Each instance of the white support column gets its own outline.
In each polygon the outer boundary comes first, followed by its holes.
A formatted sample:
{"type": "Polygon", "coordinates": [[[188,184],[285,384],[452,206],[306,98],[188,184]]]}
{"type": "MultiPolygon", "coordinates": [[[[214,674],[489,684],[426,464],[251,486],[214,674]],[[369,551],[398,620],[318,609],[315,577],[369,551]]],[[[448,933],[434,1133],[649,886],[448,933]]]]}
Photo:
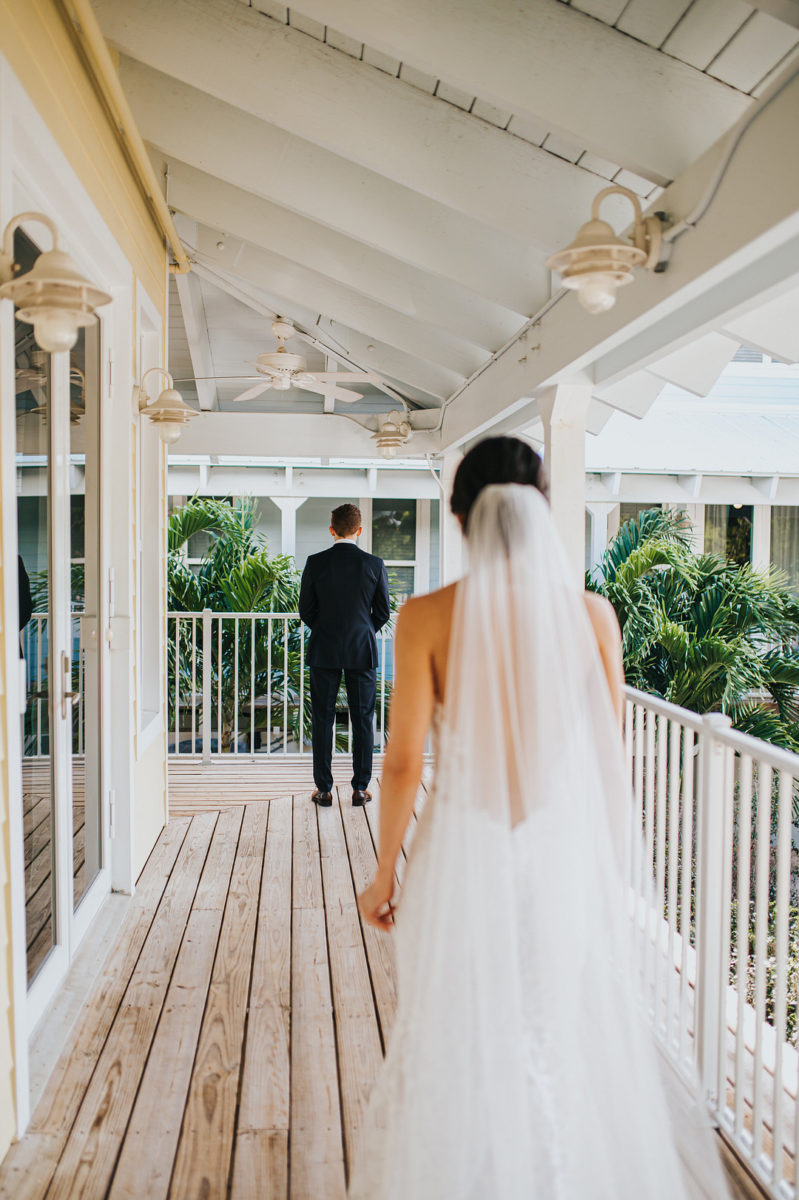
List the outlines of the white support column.
{"type": "MultiPolygon", "coordinates": [[[[612,502],[592,502],[586,505],[591,519],[590,540],[589,571],[593,569],[601,560],[611,539],[610,526],[611,519],[619,510],[619,505],[612,502]]],[[[618,515],[616,515],[616,531],[618,528],[618,515]]]]}
{"type": "Polygon", "coordinates": [[[771,564],[771,505],[762,504],[753,506],[753,519],[751,553],[752,566],[756,569],[765,569],[771,564]]]}
{"type": "Polygon", "coordinates": [[[443,586],[458,580],[463,573],[464,561],[464,540],[460,524],[451,512],[449,504],[455,473],[462,457],[458,451],[445,454],[442,460],[441,477],[443,488],[441,515],[441,581],[443,586]]]}
{"type": "Polygon", "coordinates": [[[563,383],[542,390],[537,397],[545,431],[545,463],[549,480],[551,509],[570,562],[577,578],[582,581],[584,573],[585,549],[585,422],[593,386],[588,383],[563,383]]]}
{"type": "Polygon", "coordinates": [[[282,497],[273,496],[269,499],[281,510],[281,554],[294,557],[296,553],[296,514],[298,510],[304,503],[306,498],[282,497]]]}
{"type": "Polygon", "coordinates": [[[698,554],[704,554],[705,532],[705,505],[697,503],[685,505],[685,511],[692,530],[692,548],[698,554]]]}
{"type": "Polygon", "coordinates": [[[365,497],[359,497],[357,503],[361,511],[363,526],[363,532],[359,542],[360,547],[368,553],[372,552],[373,505],[372,502],[372,495],[365,497]]]}

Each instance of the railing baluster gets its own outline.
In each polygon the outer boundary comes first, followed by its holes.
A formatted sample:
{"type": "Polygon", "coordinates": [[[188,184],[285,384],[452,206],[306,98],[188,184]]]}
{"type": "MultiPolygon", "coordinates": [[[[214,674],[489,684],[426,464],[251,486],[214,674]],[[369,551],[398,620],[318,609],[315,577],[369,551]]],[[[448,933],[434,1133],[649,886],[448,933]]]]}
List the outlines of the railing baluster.
{"type": "Polygon", "coordinates": [[[176,615],[175,622],[175,753],[180,755],[180,643],[180,617],[176,615]]]}
{"type": "Polygon", "coordinates": [[[305,705],[304,673],[305,671],[305,644],[304,627],[301,621],[299,624],[300,646],[300,679],[299,702],[299,751],[300,755],[304,755],[305,705]]]}
{"type": "Polygon", "coordinates": [[[238,755],[239,749],[238,745],[239,723],[239,619],[237,615],[234,618],[234,687],[233,694],[234,716],[233,753],[238,755]]]}
{"type": "Polygon", "coordinates": [[[386,672],[385,668],[386,660],[386,640],[385,627],[380,632],[381,650],[380,648],[381,664],[380,714],[380,733],[379,744],[382,751],[385,751],[386,741],[386,720],[385,716],[386,702],[386,672]]]}
{"type": "Polygon", "coordinates": [[[641,912],[646,920],[646,891],[644,886],[643,849],[643,794],[644,720],[643,707],[639,704],[635,704],[634,711],[635,746],[634,755],[634,821],[632,839],[631,855],[633,866],[633,887],[635,908],[636,976],[642,987],[643,977],[645,946],[645,928],[641,923],[641,912]]]}
{"type": "Polygon", "coordinates": [[[680,774],[679,767],[680,755],[681,725],[675,721],[669,721],[668,801],[669,832],[668,837],[668,924],[667,957],[666,1024],[666,1044],[671,1054],[677,1042],[674,1029],[675,999],[675,989],[678,983],[675,959],[675,946],[679,845],[679,792],[680,774]]]}
{"type": "Polygon", "coordinates": [[[191,619],[192,629],[191,677],[191,733],[190,754],[194,755],[196,751],[196,672],[197,646],[197,623],[196,616],[192,615],[191,619]]]}
{"type": "Polygon", "coordinates": [[[738,858],[736,878],[736,976],[737,1006],[735,1058],[734,1129],[735,1134],[739,1139],[744,1131],[745,1051],[745,1020],[746,1014],[749,953],[751,819],[752,785],[752,758],[747,755],[740,755],[738,762],[739,795],[738,814],[738,858]]]}
{"type": "Polygon", "coordinates": [[[283,670],[283,753],[287,755],[288,749],[288,618],[285,617],[283,623],[283,632],[284,652],[283,659],[284,663],[283,670]]]}
{"type": "Polygon", "coordinates": [[[645,948],[646,952],[645,967],[645,995],[647,1007],[652,1005],[655,963],[654,939],[657,931],[652,929],[652,914],[650,906],[654,868],[654,807],[655,785],[655,739],[657,715],[651,711],[645,714],[645,791],[644,795],[645,813],[645,859],[643,883],[645,902],[645,948]]]}
{"type": "Polygon", "coordinates": [[[216,754],[222,754],[222,732],[223,728],[222,715],[222,616],[216,618],[217,638],[216,661],[216,754]]]}
{"type": "Polygon", "coordinates": [[[202,760],[205,765],[211,762],[211,756],[212,702],[211,698],[212,678],[212,615],[210,609],[204,608],[202,615],[202,685],[201,718],[202,760]]]}
{"type": "Polygon", "coordinates": [[[763,1093],[763,1027],[765,1020],[766,996],[766,968],[768,911],[772,768],[759,762],[757,778],[757,855],[755,905],[755,1036],[753,1110],[753,1157],[756,1161],[763,1154],[764,1130],[763,1093]]]}
{"type": "Polygon", "coordinates": [[[776,1189],[783,1177],[784,1153],[785,1100],[783,1078],[783,1054],[787,1033],[787,978],[789,943],[791,822],[792,776],[781,770],[778,774],[776,872],[775,956],[774,1026],[776,1035],[773,1089],[774,1135],[773,1169],[772,1182],[776,1189]]]}
{"type": "MultiPolygon", "coordinates": [[[[680,917],[681,952],[680,971],[680,1032],[679,1055],[681,1064],[685,1062],[688,1052],[689,1008],[692,992],[689,982],[689,962],[691,958],[693,917],[692,913],[694,865],[694,818],[695,734],[692,729],[684,728],[683,739],[682,835],[681,842],[680,917]]],[[[695,1012],[693,1024],[690,1032],[695,1035],[695,1012]]]]}
{"type": "Polygon", "coordinates": [[[41,698],[42,682],[42,661],[43,621],[37,617],[37,664],[36,669],[37,691],[36,712],[37,734],[36,741],[37,755],[41,756],[42,752],[42,702],[41,698]]]}
{"type": "Polygon", "coordinates": [[[255,753],[255,617],[251,615],[250,624],[250,738],[250,750],[251,758],[255,753]]]}
{"type": "Polygon", "coordinates": [[[656,761],[656,805],[655,814],[656,836],[656,882],[654,944],[654,1012],[655,1028],[657,1029],[662,1019],[664,972],[664,964],[662,950],[662,925],[665,903],[665,872],[667,815],[666,811],[667,783],[667,744],[668,720],[662,716],[658,718],[656,761]]]}
{"type": "Polygon", "coordinates": [[[722,844],[720,954],[719,989],[717,1016],[718,1064],[716,1087],[719,1111],[724,1114],[727,1108],[727,1050],[728,1036],[727,1005],[728,985],[730,971],[733,838],[734,832],[734,764],[731,749],[725,745],[722,749],[722,784],[724,791],[724,803],[722,819],[722,844]]]}
{"type": "Polygon", "coordinates": [[[272,642],[272,619],[270,615],[267,619],[267,736],[267,754],[272,754],[272,642]]]}

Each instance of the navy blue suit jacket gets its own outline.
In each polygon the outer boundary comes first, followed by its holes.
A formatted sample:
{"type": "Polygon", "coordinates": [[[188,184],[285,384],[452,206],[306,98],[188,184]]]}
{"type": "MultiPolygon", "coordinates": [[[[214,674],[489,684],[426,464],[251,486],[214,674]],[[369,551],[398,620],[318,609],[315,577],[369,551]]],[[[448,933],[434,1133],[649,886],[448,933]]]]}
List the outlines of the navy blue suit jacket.
{"type": "Polygon", "coordinates": [[[330,548],[308,558],[302,576],[299,605],[300,618],[311,630],[308,646],[307,659],[309,666],[332,668],[365,669],[376,668],[378,664],[376,633],[389,619],[390,607],[387,575],[384,560],[363,551],[354,543],[333,544],[330,548]]]}

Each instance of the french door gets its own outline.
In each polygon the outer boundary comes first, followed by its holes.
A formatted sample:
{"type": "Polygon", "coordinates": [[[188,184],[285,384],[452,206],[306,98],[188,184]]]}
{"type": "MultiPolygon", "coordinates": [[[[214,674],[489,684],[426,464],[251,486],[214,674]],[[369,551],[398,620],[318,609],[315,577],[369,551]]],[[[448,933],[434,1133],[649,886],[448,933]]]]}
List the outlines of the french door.
{"type": "MultiPolygon", "coordinates": [[[[25,906],[29,1030],[35,1025],[62,980],[80,939],[110,887],[106,859],[102,766],[104,643],[101,619],[100,455],[101,323],[84,328],[73,350],[49,356],[36,346],[29,324],[15,322],[17,438],[17,504],[19,559],[20,648],[25,906]]],[[[22,234],[15,255],[20,262],[39,253],[31,241],[22,234]]]]}

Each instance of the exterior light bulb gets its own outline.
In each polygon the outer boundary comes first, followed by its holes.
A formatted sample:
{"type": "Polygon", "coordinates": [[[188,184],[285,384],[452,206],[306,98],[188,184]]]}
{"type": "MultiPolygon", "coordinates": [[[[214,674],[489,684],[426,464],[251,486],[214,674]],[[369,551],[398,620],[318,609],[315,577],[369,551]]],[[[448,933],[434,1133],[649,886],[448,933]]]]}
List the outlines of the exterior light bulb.
{"type": "Polygon", "coordinates": [[[35,310],[33,317],[33,331],[37,344],[45,351],[55,353],[71,349],[77,341],[79,327],[70,314],[58,309],[35,310]]]}
{"type": "Polygon", "coordinates": [[[612,274],[594,273],[579,277],[577,288],[578,301],[589,313],[596,314],[609,310],[615,304],[616,296],[616,282],[612,274]]]}
{"type": "Polygon", "coordinates": [[[158,422],[158,434],[161,441],[165,444],[170,445],[176,442],[180,437],[184,427],[183,422],[171,421],[166,420],[158,422]]]}

